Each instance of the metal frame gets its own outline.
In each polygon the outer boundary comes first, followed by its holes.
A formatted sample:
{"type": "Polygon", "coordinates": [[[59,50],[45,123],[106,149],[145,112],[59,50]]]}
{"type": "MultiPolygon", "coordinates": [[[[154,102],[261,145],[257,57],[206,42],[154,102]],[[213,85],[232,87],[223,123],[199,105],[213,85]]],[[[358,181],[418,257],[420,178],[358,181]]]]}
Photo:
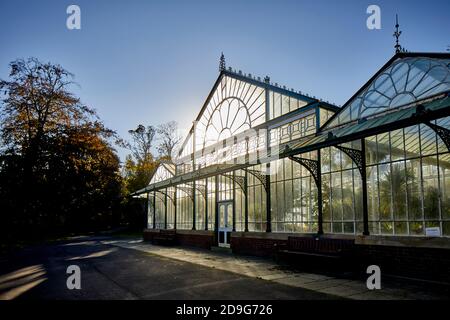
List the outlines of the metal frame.
{"type": "MultiPolygon", "coordinates": [[[[398,59],[402,59],[408,57],[426,57],[431,58],[448,59],[450,54],[442,53],[429,53],[407,52],[401,52],[397,53],[382,66],[363,86],[342,106],[341,111],[352,101],[357,97],[375,80],[395,61],[398,59]]],[[[323,125],[322,128],[327,128],[330,123],[338,116],[340,112],[336,112],[333,116],[328,119],[323,125]]]]}
{"type": "Polygon", "coordinates": [[[363,205],[363,235],[370,235],[369,229],[368,216],[368,209],[367,180],[366,169],[365,146],[365,139],[361,139],[361,150],[350,148],[345,147],[337,145],[335,147],[343,152],[350,157],[357,166],[360,172],[361,178],[362,187],[363,205]]]}
{"type": "Polygon", "coordinates": [[[449,151],[450,151],[450,130],[441,126],[434,124],[430,122],[425,122],[425,124],[435,131],[437,135],[441,138],[444,143],[449,151]]]}
{"type": "Polygon", "coordinates": [[[320,158],[321,160],[320,150],[317,150],[317,160],[310,159],[299,157],[293,156],[289,156],[289,159],[298,163],[307,169],[312,175],[316,185],[318,192],[318,233],[319,235],[323,234],[323,212],[322,191],[321,168],[321,164],[320,158]]]}
{"type": "MultiPolygon", "coordinates": [[[[450,130],[431,122],[439,118],[450,116],[450,104],[442,107],[431,106],[429,110],[421,104],[399,107],[382,116],[391,117],[398,120],[384,122],[384,118],[378,116],[361,119],[357,124],[362,125],[352,132],[345,127],[353,125],[354,121],[335,127],[330,130],[326,127],[338,116],[339,112],[326,121],[320,130],[319,108],[334,109],[331,105],[326,106],[320,101],[291,92],[234,72],[227,71],[224,65],[216,82],[196,120],[199,120],[204,116],[211,99],[214,99],[215,91],[219,90],[225,75],[237,81],[242,81],[263,89],[265,93],[265,109],[266,121],[254,128],[274,128],[307,111],[315,111],[317,132],[314,137],[319,137],[315,143],[303,144],[302,141],[310,141],[314,136],[305,137],[283,144],[281,148],[280,158],[287,158],[300,164],[310,172],[315,182],[318,192],[318,234],[323,234],[322,182],[320,150],[326,147],[334,147],[350,157],[360,172],[362,184],[364,235],[369,235],[365,147],[365,137],[395,130],[418,124],[425,124],[435,131],[450,152],[450,130]],[[269,119],[270,107],[269,90],[281,94],[308,102],[306,106],[273,119],[269,119]],[[361,150],[343,146],[340,144],[361,139],[361,150]],[[396,112],[400,115],[403,110],[416,107],[416,112],[408,117],[398,118],[396,112]],[[302,158],[299,154],[317,151],[317,160],[302,158]],[[372,126],[365,126],[363,121],[371,121],[372,126]],[[372,125],[378,121],[380,125],[372,125]],[[319,138],[324,135],[326,139],[319,138]]],[[[194,124],[183,146],[192,138],[192,153],[186,157],[191,157],[194,171],[189,173],[174,177],[163,183],[157,183],[137,192],[148,192],[148,201],[153,190],[153,227],[155,228],[155,219],[156,213],[155,206],[156,192],[164,195],[165,213],[165,225],[167,229],[167,199],[173,200],[175,207],[175,229],[177,216],[176,209],[177,188],[187,193],[193,202],[193,230],[196,229],[196,194],[197,190],[205,199],[205,230],[208,230],[208,177],[215,177],[215,220],[214,229],[218,237],[218,213],[220,202],[218,198],[219,188],[218,177],[222,175],[231,179],[233,187],[233,224],[232,231],[236,231],[236,184],[240,187],[245,197],[244,209],[245,221],[244,231],[248,233],[248,174],[252,175],[261,182],[266,192],[266,200],[267,232],[271,232],[271,186],[270,175],[251,168],[256,164],[263,165],[270,171],[270,147],[269,130],[267,130],[265,139],[268,155],[264,158],[258,158],[257,163],[252,163],[225,165],[218,165],[214,168],[196,168],[196,158],[209,150],[216,150],[225,140],[219,141],[212,145],[205,147],[205,140],[201,150],[196,150],[196,128],[194,124]],[[161,189],[175,186],[175,196],[171,197],[167,190],[161,192],[161,189]],[[203,188],[195,182],[202,179],[207,179],[203,188]],[[244,171],[244,176],[235,174],[237,169],[244,171]],[[179,184],[193,183],[191,187],[184,187],[179,184]],[[232,175],[225,175],[232,171],[232,175]]],[[[408,57],[416,57],[428,56],[423,54],[398,53],[369,80],[345,105],[350,103],[398,59],[408,57]]],[[[223,107],[225,102],[231,99],[237,99],[243,103],[249,120],[249,110],[244,100],[234,94],[240,91],[236,84],[234,88],[236,92],[227,95],[220,101],[215,101],[215,108],[209,113],[210,117],[205,127],[205,133],[209,126],[213,113],[223,107]]],[[[450,95],[447,91],[432,99],[439,99],[448,104],[450,95]]],[[[249,148],[247,139],[245,159],[249,159],[249,148]]],[[[226,126],[230,115],[230,108],[228,108],[226,118],[226,126]]],[[[449,60],[449,54],[439,56],[449,60]]],[[[438,55],[427,55],[436,59],[438,55]]],[[[258,92],[257,101],[262,94],[258,92]]],[[[431,98],[425,102],[432,102],[431,98]]],[[[248,125],[252,126],[251,120],[248,125]]]]}

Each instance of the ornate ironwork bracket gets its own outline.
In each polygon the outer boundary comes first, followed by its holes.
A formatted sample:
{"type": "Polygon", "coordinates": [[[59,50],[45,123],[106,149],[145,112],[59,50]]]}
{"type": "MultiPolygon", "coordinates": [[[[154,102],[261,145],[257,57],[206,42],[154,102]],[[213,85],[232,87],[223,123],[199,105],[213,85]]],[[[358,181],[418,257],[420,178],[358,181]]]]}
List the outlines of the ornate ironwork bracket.
{"type": "MultiPolygon", "coordinates": [[[[168,192],[158,190],[155,192],[157,192],[165,196],[167,196],[167,198],[171,200],[174,205],[175,205],[175,198],[171,196],[168,192]]],[[[162,200],[164,199],[159,198],[162,200]]]]}
{"type": "Polygon", "coordinates": [[[258,170],[250,169],[243,169],[243,170],[252,175],[256,178],[261,182],[265,189],[266,191],[268,187],[267,184],[267,176],[259,171],[258,170]]]}
{"type": "Polygon", "coordinates": [[[155,192],[155,197],[156,197],[161,200],[164,201],[164,197],[162,197],[166,195],[162,192],[158,190],[153,191],[155,192]]]}
{"type": "Polygon", "coordinates": [[[363,159],[364,155],[362,150],[361,150],[350,148],[345,147],[336,145],[335,147],[343,152],[347,155],[354,161],[358,168],[362,176],[364,173],[364,167],[363,169],[364,161],[363,159]]]}
{"type": "Polygon", "coordinates": [[[426,122],[425,124],[435,131],[437,135],[441,138],[444,143],[449,151],[450,151],[450,130],[448,129],[432,123],[430,122],[426,122]]]}
{"type": "Polygon", "coordinates": [[[317,186],[321,185],[320,184],[319,169],[319,162],[316,160],[308,159],[299,157],[291,156],[290,155],[289,159],[298,163],[305,167],[312,175],[315,181],[317,186]]]}
{"type": "MultiPolygon", "coordinates": [[[[195,190],[199,192],[203,197],[205,200],[207,197],[206,191],[206,187],[207,186],[203,185],[196,184],[195,190]]],[[[183,191],[184,192],[193,200],[193,196],[192,187],[177,186],[177,188],[183,191]]]]}
{"type": "Polygon", "coordinates": [[[186,193],[191,199],[192,201],[193,199],[193,195],[192,188],[181,186],[177,186],[177,190],[178,189],[186,193]]]}
{"type": "Polygon", "coordinates": [[[196,191],[197,191],[202,195],[205,200],[206,200],[207,196],[206,191],[206,185],[204,184],[197,184],[196,182],[196,189],[195,187],[196,191]]]}
{"type": "Polygon", "coordinates": [[[226,175],[222,174],[222,176],[229,178],[235,182],[237,184],[238,184],[242,191],[246,194],[245,183],[245,178],[244,176],[240,176],[236,175],[234,177],[231,175],[226,175]]]}

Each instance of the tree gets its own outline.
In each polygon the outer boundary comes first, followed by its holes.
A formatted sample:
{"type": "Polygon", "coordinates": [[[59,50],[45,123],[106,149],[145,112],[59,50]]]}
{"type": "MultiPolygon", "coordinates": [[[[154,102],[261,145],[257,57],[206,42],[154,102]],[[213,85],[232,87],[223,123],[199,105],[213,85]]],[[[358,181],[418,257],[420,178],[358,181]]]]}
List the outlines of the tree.
{"type": "Polygon", "coordinates": [[[153,156],[151,150],[156,132],[155,128],[152,126],[148,126],[146,127],[140,123],[135,130],[129,130],[128,132],[132,137],[133,143],[127,143],[127,146],[130,150],[137,163],[147,163],[153,161],[153,156]]]}
{"type": "Polygon", "coordinates": [[[157,165],[157,163],[154,158],[152,152],[153,141],[157,130],[152,126],[145,127],[144,125],[140,124],[136,129],[128,131],[132,138],[132,142],[124,142],[124,146],[131,151],[131,155],[128,155],[125,161],[124,170],[124,174],[126,183],[126,187],[129,193],[136,191],[144,187],[148,184],[151,177],[157,165]]]}
{"type": "Polygon", "coordinates": [[[4,91],[2,114],[2,138],[6,146],[7,151],[20,154],[24,157],[24,168],[28,178],[32,179],[33,171],[38,164],[41,148],[45,138],[56,137],[66,128],[88,121],[90,117],[95,116],[95,111],[81,104],[79,99],[67,90],[72,83],[73,75],[60,66],[49,63],[43,63],[33,57],[26,61],[22,59],[17,60],[11,63],[10,81],[0,80],[0,90],[4,91]]]}
{"type": "Polygon", "coordinates": [[[173,121],[169,122],[161,125],[159,125],[157,129],[159,144],[157,147],[160,157],[168,160],[172,160],[173,154],[176,148],[181,140],[181,136],[179,135],[177,122],[173,121]]]}
{"type": "Polygon", "coordinates": [[[1,220],[9,222],[3,225],[2,236],[6,233],[17,236],[19,231],[29,236],[33,231],[40,236],[58,232],[66,232],[91,228],[103,228],[119,222],[119,208],[122,192],[122,182],[119,172],[119,160],[110,142],[117,138],[115,132],[105,127],[96,114],[94,110],[84,105],[70,91],[74,76],[59,65],[41,62],[34,58],[26,60],[18,60],[11,63],[10,80],[0,80],[1,100],[1,136],[3,143],[0,166],[0,205],[3,210],[1,220]]]}
{"type": "Polygon", "coordinates": [[[136,163],[132,157],[133,156],[127,155],[123,169],[126,184],[126,188],[129,193],[131,193],[143,188],[148,185],[152,175],[156,168],[157,162],[154,161],[142,163],[136,163]]]}

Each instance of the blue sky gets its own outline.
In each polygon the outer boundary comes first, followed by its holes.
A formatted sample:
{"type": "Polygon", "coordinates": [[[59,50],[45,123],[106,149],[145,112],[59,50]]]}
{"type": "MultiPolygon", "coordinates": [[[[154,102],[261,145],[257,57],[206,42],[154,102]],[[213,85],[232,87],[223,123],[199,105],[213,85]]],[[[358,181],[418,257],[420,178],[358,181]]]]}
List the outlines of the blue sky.
{"type": "MultiPolygon", "coordinates": [[[[322,98],[341,105],[393,55],[393,31],[395,12],[399,14],[402,33],[401,42],[409,51],[445,51],[450,44],[450,23],[448,16],[450,1],[321,1],[216,0],[152,1],[60,0],[48,1],[0,0],[0,79],[8,76],[8,63],[17,58],[35,57],[60,64],[75,74],[80,87],[74,89],[85,104],[95,108],[108,127],[117,131],[122,137],[127,138],[127,130],[134,128],[140,123],[155,125],[172,120],[177,120],[181,128],[188,128],[200,109],[218,74],[218,61],[221,51],[225,54],[227,65],[261,77],[269,75],[272,81],[322,98]],[[72,3],[81,7],[81,30],[67,30],[66,25],[66,9],[72,3]],[[367,8],[371,3],[381,7],[381,30],[368,30],[366,26],[367,8]]],[[[119,150],[122,159],[126,152],[119,150]]]]}

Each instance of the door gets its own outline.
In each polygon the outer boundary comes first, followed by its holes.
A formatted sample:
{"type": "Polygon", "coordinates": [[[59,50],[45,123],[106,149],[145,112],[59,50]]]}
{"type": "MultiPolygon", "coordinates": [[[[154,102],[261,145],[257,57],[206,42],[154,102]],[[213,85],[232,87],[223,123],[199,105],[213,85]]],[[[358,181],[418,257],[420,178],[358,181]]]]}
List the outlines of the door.
{"type": "Polygon", "coordinates": [[[233,207],[233,201],[228,201],[226,202],[222,202],[218,203],[219,223],[218,234],[218,245],[221,247],[230,247],[230,241],[232,229],[233,207]]]}

